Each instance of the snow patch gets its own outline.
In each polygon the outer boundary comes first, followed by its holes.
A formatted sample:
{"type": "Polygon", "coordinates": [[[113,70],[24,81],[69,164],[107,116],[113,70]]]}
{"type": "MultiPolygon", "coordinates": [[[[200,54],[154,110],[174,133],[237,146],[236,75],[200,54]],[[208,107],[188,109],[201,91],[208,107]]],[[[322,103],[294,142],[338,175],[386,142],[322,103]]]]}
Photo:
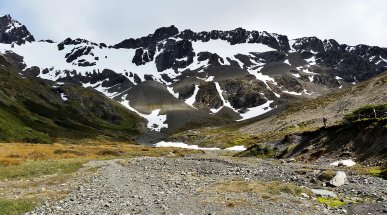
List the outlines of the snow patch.
{"type": "Polygon", "coordinates": [[[311,83],[312,81],[313,83],[314,77],[314,76],[308,76],[308,77],[311,83]]]}
{"type": "Polygon", "coordinates": [[[248,108],[246,112],[241,114],[242,119],[236,121],[241,121],[249,119],[263,114],[273,109],[269,105],[275,101],[270,101],[269,99],[266,103],[256,107],[248,108]]]}
{"type": "Polygon", "coordinates": [[[195,103],[197,94],[199,90],[199,86],[197,85],[195,85],[195,89],[193,95],[189,98],[185,100],[185,103],[192,107],[194,107],[193,104],[195,103]]]}
{"type": "Polygon", "coordinates": [[[342,80],[342,78],[338,76],[335,76],[335,79],[338,80],[342,80]]]}
{"type": "Polygon", "coordinates": [[[207,82],[212,82],[213,81],[215,77],[214,76],[210,76],[206,79],[204,80],[207,82]]]}
{"type": "Polygon", "coordinates": [[[280,95],[277,93],[273,91],[272,91],[277,98],[280,98],[280,95]]]}
{"type": "Polygon", "coordinates": [[[224,150],[233,151],[243,151],[247,150],[245,146],[234,146],[232,147],[227,148],[224,150]]]}
{"type": "Polygon", "coordinates": [[[226,100],[223,95],[223,92],[218,82],[214,82],[218,93],[223,103],[223,106],[222,106],[217,109],[213,109],[209,110],[213,113],[215,113],[219,112],[219,110],[225,106],[230,108],[236,112],[238,111],[234,109],[229,101],[226,100]]]}
{"type": "Polygon", "coordinates": [[[294,40],[289,40],[289,45],[291,49],[289,52],[292,53],[297,51],[293,48],[293,46],[296,42],[296,40],[292,39],[294,40]]]}
{"type": "Polygon", "coordinates": [[[316,75],[318,74],[313,72],[312,72],[307,69],[302,69],[302,72],[307,74],[316,75]]]}
{"type": "Polygon", "coordinates": [[[222,40],[211,40],[207,42],[198,41],[196,42],[192,42],[192,46],[194,50],[196,53],[205,52],[215,53],[222,57],[225,61],[228,56],[231,60],[236,58],[232,58],[237,54],[240,54],[249,55],[249,53],[254,52],[261,52],[274,51],[276,50],[266,45],[257,43],[247,43],[231,45],[229,42],[222,40]]]}
{"type": "MultiPolygon", "coordinates": [[[[222,150],[219,148],[214,148],[216,147],[211,148],[205,147],[200,147],[197,145],[189,145],[182,142],[170,142],[162,141],[155,144],[153,145],[156,147],[170,147],[181,148],[197,150],[222,150]]],[[[230,147],[223,150],[232,151],[245,151],[247,147],[243,146],[233,146],[235,147],[230,147]]]]}
{"type": "Polygon", "coordinates": [[[255,70],[252,70],[248,69],[248,71],[250,74],[255,76],[256,78],[257,79],[262,81],[267,85],[268,89],[269,87],[267,84],[268,81],[272,82],[273,84],[277,85],[277,84],[274,79],[267,75],[263,75],[263,74],[259,72],[263,67],[261,67],[255,70]]]}
{"type": "Polygon", "coordinates": [[[310,57],[312,58],[306,59],[306,60],[310,66],[315,65],[316,65],[316,60],[315,56],[310,57]]]}
{"type": "Polygon", "coordinates": [[[174,92],[172,87],[167,87],[167,89],[170,93],[172,95],[176,98],[179,98],[179,93],[176,93],[174,92]]]}
{"type": "Polygon", "coordinates": [[[60,94],[62,100],[65,101],[69,100],[68,99],[67,95],[66,95],[63,93],[60,94]]]}
{"type": "Polygon", "coordinates": [[[287,59],[283,62],[286,64],[290,65],[291,67],[291,65],[288,59],[287,59]]]}
{"type": "Polygon", "coordinates": [[[200,147],[197,145],[189,145],[182,142],[168,142],[162,141],[157,143],[153,146],[158,147],[170,147],[181,148],[197,150],[220,150],[220,148],[210,148],[200,147]]]}
{"type": "Polygon", "coordinates": [[[348,166],[348,167],[356,165],[356,161],[355,163],[352,159],[347,159],[349,160],[342,160],[331,163],[330,165],[335,166],[348,166]]]}
{"type": "Polygon", "coordinates": [[[288,91],[283,91],[283,92],[288,94],[295,95],[299,96],[303,94],[301,93],[294,92],[288,91]]]}
{"type": "Polygon", "coordinates": [[[299,75],[301,74],[296,73],[293,73],[292,75],[298,78],[302,77],[299,75]]]}
{"type": "Polygon", "coordinates": [[[132,107],[130,105],[128,100],[124,99],[127,96],[125,95],[121,98],[124,100],[120,103],[129,109],[130,110],[136,113],[147,120],[148,121],[147,126],[147,127],[153,131],[155,131],[160,132],[162,128],[168,128],[168,124],[165,124],[166,118],[167,120],[167,115],[159,115],[160,111],[160,109],[153,110],[149,115],[141,113],[132,107]]]}

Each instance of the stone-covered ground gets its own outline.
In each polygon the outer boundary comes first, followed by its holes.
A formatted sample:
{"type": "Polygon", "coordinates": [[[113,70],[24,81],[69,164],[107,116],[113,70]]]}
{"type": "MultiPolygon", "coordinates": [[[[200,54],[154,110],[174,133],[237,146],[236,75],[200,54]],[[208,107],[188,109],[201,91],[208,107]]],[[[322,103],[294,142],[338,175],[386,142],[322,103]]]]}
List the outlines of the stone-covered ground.
{"type": "Polygon", "coordinates": [[[328,165],[330,161],[323,161],[311,164],[298,163],[292,160],[267,160],[251,158],[236,158],[224,157],[211,154],[180,158],[155,158],[143,157],[124,160],[94,161],[88,163],[86,167],[100,167],[95,174],[80,179],[75,189],[64,199],[57,202],[47,202],[28,214],[380,214],[387,213],[387,181],[380,178],[358,173],[356,167],[334,167],[328,165]],[[347,176],[345,184],[338,187],[330,187],[326,180],[330,173],[338,170],[344,171],[347,176]],[[336,198],[320,198],[312,193],[309,189],[322,189],[332,191],[339,197],[336,198]]]}

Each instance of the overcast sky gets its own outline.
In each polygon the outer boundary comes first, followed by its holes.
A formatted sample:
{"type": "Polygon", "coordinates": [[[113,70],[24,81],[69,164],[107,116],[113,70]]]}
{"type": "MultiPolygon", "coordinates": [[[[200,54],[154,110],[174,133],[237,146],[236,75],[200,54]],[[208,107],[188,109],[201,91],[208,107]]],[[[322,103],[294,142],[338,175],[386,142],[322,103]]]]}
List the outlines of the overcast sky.
{"type": "Polygon", "coordinates": [[[317,36],[322,39],[333,38],[339,42],[352,45],[361,44],[377,45],[387,47],[387,0],[155,0],[151,1],[147,0],[0,0],[0,14],[9,14],[27,26],[36,39],[52,39],[56,41],[60,41],[68,37],[88,39],[97,42],[116,43],[126,38],[144,36],[154,32],[157,27],[175,25],[181,30],[189,28],[195,31],[219,29],[220,30],[228,30],[243,27],[247,29],[280,33],[288,35],[290,39],[305,36],[317,36]]]}

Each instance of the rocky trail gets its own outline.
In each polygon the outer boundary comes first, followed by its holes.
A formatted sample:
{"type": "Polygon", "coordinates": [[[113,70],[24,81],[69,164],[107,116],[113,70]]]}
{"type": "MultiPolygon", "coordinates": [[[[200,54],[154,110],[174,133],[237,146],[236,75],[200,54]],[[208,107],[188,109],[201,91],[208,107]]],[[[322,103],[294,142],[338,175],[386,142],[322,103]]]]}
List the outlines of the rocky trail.
{"type": "Polygon", "coordinates": [[[376,177],[354,174],[344,167],[332,167],[323,162],[312,164],[308,164],[286,161],[247,158],[239,159],[219,156],[215,154],[208,154],[181,158],[155,158],[145,157],[122,160],[93,161],[88,163],[86,167],[100,167],[95,174],[80,179],[76,188],[64,199],[57,202],[45,202],[42,206],[27,214],[188,214],[355,214],[380,214],[387,213],[387,181],[376,177]],[[345,184],[336,188],[328,187],[322,182],[317,179],[322,170],[342,170],[348,174],[345,184]],[[310,193],[310,189],[322,189],[332,191],[337,195],[339,200],[348,203],[342,207],[336,208],[327,206],[319,202],[315,196],[310,193]]]}

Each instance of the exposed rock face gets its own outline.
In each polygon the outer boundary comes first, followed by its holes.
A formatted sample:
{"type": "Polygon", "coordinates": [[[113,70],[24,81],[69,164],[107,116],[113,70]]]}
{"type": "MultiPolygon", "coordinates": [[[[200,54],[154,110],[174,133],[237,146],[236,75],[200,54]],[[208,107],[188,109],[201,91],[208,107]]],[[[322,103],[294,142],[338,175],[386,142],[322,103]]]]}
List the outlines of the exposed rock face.
{"type": "Polygon", "coordinates": [[[83,76],[69,71],[67,71],[69,75],[64,78],[58,79],[58,81],[63,82],[71,82],[75,84],[81,85],[85,83],[89,83],[92,87],[101,87],[107,89],[106,93],[110,93],[115,94],[115,92],[119,92],[126,91],[134,85],[124,75],[118,74],[111,70],[106,69],[101,72],[97,72],[89,73],[83,76]]]}
{"type": "Polygon", "coordinates": [[[304,50],[302,51],[319,52],[323,52],[325,51],[323,42],[319,39],[315,37],[303,37],[305,38],[300,38],[295,40],[295,42],[292,47],[293,48],[298,51],[304,50]]]}
{"type": "Polygon", "coordinates": [[[14,43],[19,44],[17,45],[23,44],[26,42],[31,42],[36,40],[34,38],[24,25],[15,20],[9,15],[4,15],[6,16],[0,17],[0,43],[4,43],[9,44],[14,43]]]}
{"type": "Polygon", "coordinates": [[[172,37],[179,33],[179,30],[173,25],[169,27],[165,27],[157,29],[154,33],[147,36],[136,39],[131,38],[123,41],[115,45],[114,44],[114,48],[125,48],[129,49],[146,48],[152,45],[154,45],[158,42],[165,39],[172,37]]]}
{"type": "Polygon", "coordinates": [[[246,43],[261,43],[278,50],[285,51],[290,50],[289,41],[286,35],[272,34],[268,33],[265,31],[261,32],[257,31],[248,31],[242,28],[236,28],[238,29],[227,31],[223,31],[215,30],[208,32],[205,31],[197,33],[190,30],[186,30],[182,32],[175,37],[179,38],[194,41],[198,41],[207,42],[210,40],[218,40],[216,39],[224,40],[228,42],[232,45],[246,43]]]}
{"type": "Polygon", "coordinates": [[[176,69],[179,68],[183,68],[187,66],[193,62],[193,59],[194,55],[192,45],[190,41],[186,40],[177,41],[173,40],[167,40],[167,41],[163,48],[164,48],[162,52],[156,57],[156,65],[157,69],[159,72],[172,68],[176,69]],[[186,58],[186,60],[185,60],[181,58],[186,58]]]}
{"type": "Polygon", "coordinates": [[[284,90],[292,92],[300,93],[302,92],[304,88],[303,87],[296,78],[293,77],[288,75],[284,75],[282,76],[276,76],[275,79],[278,84],[278,86],[282,88],[284,90]]]}
{"type": "Polygon", "coordinates": [[[206,109],[208,108],[213,109],[217,109],[223,105],[223,103],[221,99],[214,83],[212,82],[206,82],[206,83],[199,86],[199,90],[197,95],[196,97],[196,101],[195,106],[199,108],[200,109],[206,109]]]}
{"type": "Polygon", "coordinates": [[[79,48],[74,48],[71,52],[66,54],[65,59],[66,57],[66,62],[69,63],[73,62],[75,60],[79,57],[84,55],[88,55],[91,51],[94,48],[92,47],[77,47],[79,48]]]}
{"type": "Polygon", "coordinates": [[[232,106],[238,109],[258,106],[266,103],[267,99],[264,94],[267,90],[265,85],[262,81],[256,80],[247,81],[241,80],[228,80],[221,83],[222,88],[228,93],[225,93],[227,98],[230,102],[232,106]]]}

